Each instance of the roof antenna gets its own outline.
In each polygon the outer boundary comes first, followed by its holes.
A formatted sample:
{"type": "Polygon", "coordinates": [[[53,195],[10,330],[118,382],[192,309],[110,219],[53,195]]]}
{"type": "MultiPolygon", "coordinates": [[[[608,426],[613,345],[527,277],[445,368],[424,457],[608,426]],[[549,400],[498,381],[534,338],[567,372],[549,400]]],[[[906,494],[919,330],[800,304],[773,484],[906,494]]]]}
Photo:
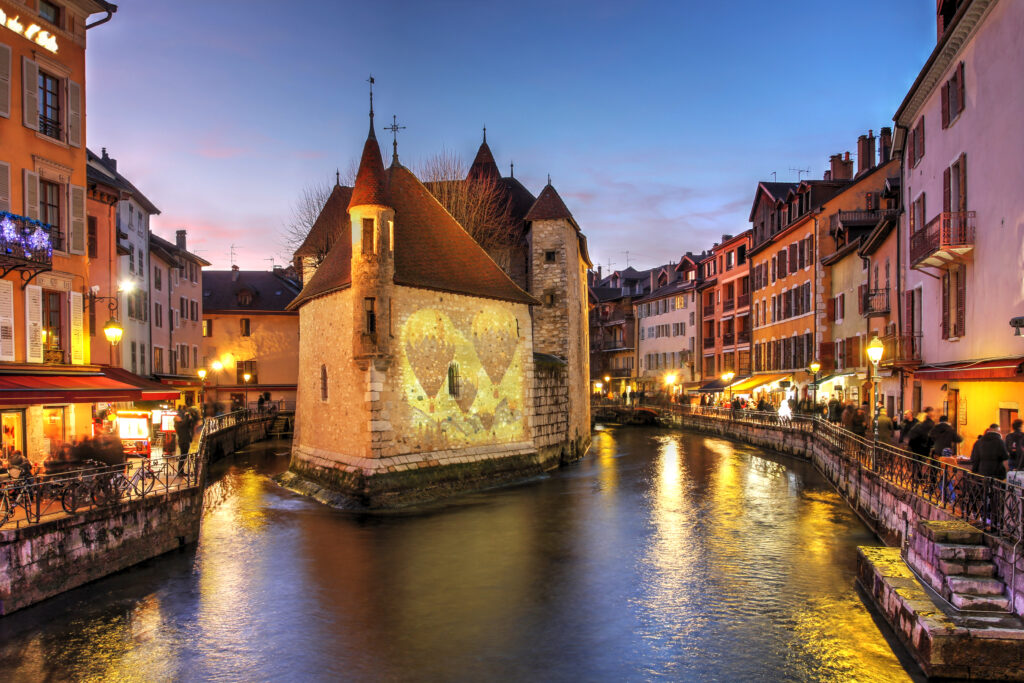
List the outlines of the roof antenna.
{"type": "Polygon", "coordinates": [[[801,174],[805,173],[809,174],[811,169],[788,168],[792,172],[797,172],[798,176],[798,182],[802,181],[801,180],[801,174]]]}
{"type": "Polygon", "coordinates": [[[373,122],[374,118],[373,103],[373,93],[372,89],[375,82],[374,78],[371,73],[368,79],[367,78],[369,85],[369,92],[370,108],[369,113],[370,123],[370,127],[371,135],[373,132],[373,122]]]}
{"type": "Polygon", "coordinates": [[[229,256],[231,267],[235,266],[236,248],[234,244],[231,244],[229,250],[229,256]]]}
{"type": "Polygon", "coordinates": [[[486,144],[486,125],[484,125],[483,128],[483,143],[486,144]]]}
{"type": "Polygon", "coordinates": [[[510,162],[510,177],[514,178],[514,162],[510,162]]]}
{"type": "Polygon", "coordinates": [[[772,171],[771,174],[773,177],[773,181],[777,181],[777,173],[776,171],[772,171]]]}
{"type": "Polygon", "coordinates": [[[393,158],[392,165],[399,165],[398,161],[397,144],[397,133],[398,131],[406,128],[406,126],[399,126],[397,123],[396,115],[393,115],[393,125],[385,127],[385,130],[390,130],[393,134],[393,158]]]}

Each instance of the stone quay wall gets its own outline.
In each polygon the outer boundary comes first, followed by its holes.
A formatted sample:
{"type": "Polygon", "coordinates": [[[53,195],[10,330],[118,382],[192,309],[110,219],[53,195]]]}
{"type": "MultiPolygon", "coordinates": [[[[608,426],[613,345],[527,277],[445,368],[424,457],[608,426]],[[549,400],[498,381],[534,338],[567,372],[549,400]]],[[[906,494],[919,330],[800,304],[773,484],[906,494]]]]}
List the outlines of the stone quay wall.
{"type": "Polygon", "coordinates": [[[192,487],[152,498],[136,500],[20,528],[0,530],[0,615],[4,615],[129,567],[151,558],[197,541],[203,502],[202,488],[192,487]]]}
{"type": "MultiPolygon", "coordinates": [[[[808,460],[823,474],[880,539],[888,545],[902,547],[915,534],[919,521],[950,521],[957,517],[912,492],[886,480],[860,463],[843,456],[839,449],[811,430],[809,422],[791,422],[787,425],[749,422],[693,413],[673,413],[670,422],[683,428],[721,436],[808,460]]],[[[993,561],[998,569],[999,577],[1006,583],[1012,611],[1019,615],[1024,614],[1024,542],[1018,545],[1012,540],[986,533],[985,542],[993,551],[993,561]]]]}

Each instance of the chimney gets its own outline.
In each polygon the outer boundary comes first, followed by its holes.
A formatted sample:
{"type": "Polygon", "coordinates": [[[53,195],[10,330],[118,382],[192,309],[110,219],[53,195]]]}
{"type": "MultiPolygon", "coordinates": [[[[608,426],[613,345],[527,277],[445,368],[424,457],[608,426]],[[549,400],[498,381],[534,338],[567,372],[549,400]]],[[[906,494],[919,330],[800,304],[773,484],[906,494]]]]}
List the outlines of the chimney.
{"type": "Polygon", "coordinates": [[[853,163],[850,157],[850,152],[845,152],[845,158],[841,155],[837,154],[830,157],[830,163],[831,167],[830,172],[831,180],[835,181],[852,179],[853,169],[853,163]]]}
{"type": "Polygon", "coordinates": [[[176,246],[182,250],[186,250],[186,239],[187,231],[184,229],[180,229],[176,231],[176,246]]]}
{"type": "Polygon", "coordinates": [[[879,164],[885,164],[890,160],[891,156],[892,143],[891,136],[891,128],[887,127],[883,127],[880,131],[879,142],[879,164]]]}
{"type": "Polygon", "coordinates": [[[875,167],[875,139],[873,135],[873,130],[869,130],[868,135],[860,135],[857,142],[858,166],[857,176],[858,176],[875,167]]]}
{"type": "Polygon", "coordinates": [[[232,265],[231,269],[232,271],[232,281],[237,281],[239,276],[239,267],[236,265],[232,265]]]}
{"type": "Polygon", "coordinates": [[[117,169],[117,163],[116,159],[109,157],[107,150],[104,146],[101,151],[101,162],[111,171],[116,173],[117,169]]]}
{"type": "Polygon", "coordinates": [[[597,272],[597,281],[600,282],[602,278],[602,269],[601,265],[598,265],[597,272]]]}
{"type": "Polygon", "coordinates": [[[830,181],[832,179],[831,176],[831,170],[828,170],[824,171],[823,179],[826,181],[830,181]]]}
{"type": "Polygon", "coordinates": [[[722,234],[722,242],[723,244],[733,239],[733,235],[726,234],[722,234]]]}

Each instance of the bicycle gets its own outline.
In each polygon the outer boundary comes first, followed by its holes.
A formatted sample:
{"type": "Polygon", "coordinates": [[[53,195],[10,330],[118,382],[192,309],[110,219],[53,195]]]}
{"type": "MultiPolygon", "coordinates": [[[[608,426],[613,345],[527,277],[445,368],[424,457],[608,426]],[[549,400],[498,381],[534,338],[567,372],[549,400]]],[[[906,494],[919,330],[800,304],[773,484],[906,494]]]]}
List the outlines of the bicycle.
{"type": "Polygon", "coordinates": [[[25,512],[25,518],[28,523],[34,523],[39,521],[40,516],[34,500],[33,492],[29,485],[33,478],[5,483],[0,486],[0,526],[6,523],[15,513],[18,507],[22,507],[25,512]]]}

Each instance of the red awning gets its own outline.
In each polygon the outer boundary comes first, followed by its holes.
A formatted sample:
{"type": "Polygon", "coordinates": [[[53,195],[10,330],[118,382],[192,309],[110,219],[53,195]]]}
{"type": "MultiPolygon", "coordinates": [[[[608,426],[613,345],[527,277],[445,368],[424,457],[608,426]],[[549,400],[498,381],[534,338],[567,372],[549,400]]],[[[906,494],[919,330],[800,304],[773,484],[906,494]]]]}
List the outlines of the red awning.
{"type": "Polygon", "coordinates": [[[922,366],[913,372],[916,379],[956,381],[954,380],[1024,380],[1024,357],[1014,357],[1012,358],[995,359],[980,361],[967,361],[939,366],[933,365],[922,366]]]}
{"type": "Polygon", "coordinates": [[[0,405],[59,403],[89,403],[98,401],[111,402],[127,402],[141,399],[142,392],[139,388],[110,378],[100,374],[42,374],[36,375],[22,374],[20,375],[0,375],[0,405]]]}
{"type": "Polygon", "coordinates": [[[180,391],[160,382],[141,377],[124,369],[105,366],[101,369],[105,375],[113,380],[136,387],[141,390],[141,400],[177,400],[180,396],[180,391]]]}

